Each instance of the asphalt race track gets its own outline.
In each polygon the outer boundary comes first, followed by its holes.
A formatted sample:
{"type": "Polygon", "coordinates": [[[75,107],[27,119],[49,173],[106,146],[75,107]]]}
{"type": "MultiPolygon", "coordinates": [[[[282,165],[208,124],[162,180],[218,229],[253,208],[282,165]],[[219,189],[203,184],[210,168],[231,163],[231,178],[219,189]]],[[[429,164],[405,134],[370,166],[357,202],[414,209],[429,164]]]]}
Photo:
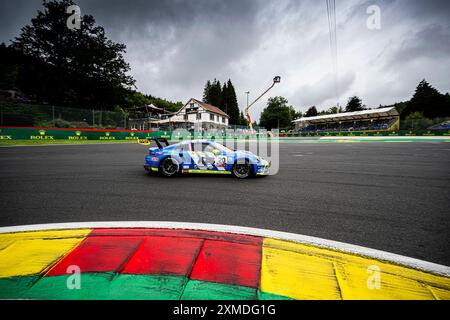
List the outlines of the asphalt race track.
{"type": "Polygon", "coordinates": [[[211,223],[255,227],[296,233],[370,247],[450,266],[450,218],[450,143],[380,143],[280,143],[281,167],[277,176],[244,180],[238,180],[230,176],[210,176],[202,175],[177,177],[169,179],[145,172],[142,165],[146,147],[136,144],[75,145],[67,146],[0,147],[0,178],[1,203],[0,226],[61,222],[147,220],[211,223]]]}

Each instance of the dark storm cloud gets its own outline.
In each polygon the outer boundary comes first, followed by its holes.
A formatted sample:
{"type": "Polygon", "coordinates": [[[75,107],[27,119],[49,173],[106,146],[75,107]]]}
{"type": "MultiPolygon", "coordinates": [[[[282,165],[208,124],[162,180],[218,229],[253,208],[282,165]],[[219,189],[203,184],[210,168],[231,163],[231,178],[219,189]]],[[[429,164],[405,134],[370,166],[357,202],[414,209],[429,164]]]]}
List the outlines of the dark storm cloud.
{"type": "Polygon", "coordinates": [[[7,43],[15,37],[19,35],[20,30],[24,25],[29,24],[30,20],[36,15],[37,11],[41,6],[42,1],[18,0],[2,0],[0,3],[0,42],[4,42],[7,43]]]}
{"type": "Polygon", "coordinates": [[[197,96],[206,79],[217,77],[225,80],[232,75],[224,73],[224,69],[231,63],[243,57],[257,45],[260,37],[255,24],[261,1],[223,1],[213,0],[191,1],[135,1],[129,3],[115,0],[104,4],[88,1],[77,1],[86,12],[94,12],[98,22],[105,27],[112,39],[128,44],[128,56],[133,63],[133,73],[143,89],[152,92],[163,84],[165,88],[160,91],[165,95],[169,94],[178,99],[186,99],[193,95],[197,96]]]}
{"type": "MultiPolygon", "coordinates": [[[[130,63],[139,91],[176,100],[186,100],[191,97],[200,98],[205,81],[216,77],[222,81],[231,78],[236,87],[240,105],[245,105],[245,91],[249,90],[253,98],[264,88],[273,76],[282,75],[282,83],[270,93],[284,96],[299,110],[314,104],[321,108],[328,108],[337,102],[334,90],[325,1],[307,0],[221,0],[175,0],[153,1],[138,0],[128,1],[111,0],[107,1],[77,0],[83,14],[92,14],[99,25],[104,26],[109,38],[127,45],[126,59],[130,63]]],[[[336,13],[338,29],[339,81],[340,103],[344,104],[348,96],[358,94],[368,106],[375,106],[409,98],[419,80],[426,77],[441,91],[449,91],[450,81],[445,71],[449,69],[450,1],[442,0],[427,1],[395,0],[336,0],[336,13]],[[374,31],[366,28],[367,8],[371,5],[378,5],[381,10],[381,29],[374,31]]],[[[40,0],[1,0],[0,5],[0,41],[8,41],[18,35],[21,27],[29,22],[41,5],[40,0]]],[[[252,117],[256,119],[264,106],[263,102],[255,106],[252,117]]]]}
{"type": "Polygon", "coordinates": [[[388,65],[399,65],[411,62],[412,61],[418,59],[428,58],[437,60],[444,59],[448,60],[450,57],[450,28],[445,28],[441,25],[434,24],[427,26],[413,35],[413,36],[402,41],[398,50],[388,62],[388,65]]]}

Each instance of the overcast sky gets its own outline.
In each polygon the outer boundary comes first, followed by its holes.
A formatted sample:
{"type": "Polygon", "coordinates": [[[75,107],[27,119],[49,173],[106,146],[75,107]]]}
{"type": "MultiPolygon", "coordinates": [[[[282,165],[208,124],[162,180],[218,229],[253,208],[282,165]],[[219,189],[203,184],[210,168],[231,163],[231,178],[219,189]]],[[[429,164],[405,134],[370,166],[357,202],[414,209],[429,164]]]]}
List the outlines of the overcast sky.
{"type": "MultiPolygon", "coordinates": [[[[201,98],[206,80],[216,78],[222,82],[230,77],[235,86],[240,107],[244,109],[246,102],[245,91],[250,91],[250,101],[270,85],[273,77],[279,74],[282,82],[271,91],[269,96],[283,95],[296,110],[305,110],[312,105],[325,110],[338,102],[344,106],[349,96],[358,95],[369,108],[409,99],[419,81],[424,78],[443,93],[450,91],[450,0],[340,0],[336,1],[338,64],[338,98],[335,90],[332,59],[330,48],[326,0],[297,1],[267,0],[161,0],[157,1],[143,0],[77,0],[83,14],[92,14],[98,23],[106,28],[107,35],[113,40],[127,45],[126,59],[129,63],[139,91],[172,100],[186,102],[190,97],[201,98]],[[365,22],[371,15],[365,11],[372,5],[380,7],[381,29],[370,30],[365,22]]],[[[41,0],[0,0],[0,41],[7,43],[18,35],[22,26],[29,23],[41,6],[41,0]]],[[[268,100],[263,99],[256,105],[251,113],[256,120],[268,100]]]]}

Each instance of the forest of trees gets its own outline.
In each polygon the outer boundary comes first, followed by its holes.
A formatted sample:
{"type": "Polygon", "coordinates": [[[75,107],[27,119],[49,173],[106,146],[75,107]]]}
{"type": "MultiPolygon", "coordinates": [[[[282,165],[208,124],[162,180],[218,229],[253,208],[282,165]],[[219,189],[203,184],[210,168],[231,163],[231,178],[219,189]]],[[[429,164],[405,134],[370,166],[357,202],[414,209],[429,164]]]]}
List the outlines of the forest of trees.
{"type": "Polygon", "coordinates": [[[222,85],[216,78],[212,81],[208,80],[205,85],[203,93],[203,102],[219,107],[219,108],[230,116],[229,123],[232,125],[244,125],[247,123],[242,113],[239,109],[235,89],[230,79],[222,85]]]}
{"type": "Polygon", "coordinates": [[[72,0],[63,0],[59,1],[44,1],[42,10],[38,11],[37,16],[31,20],[30,24],[23,27],[19,36],[14,39],[10,45],[0,44],[0,89],[20,91],[35,103],[41,103],[79,108],[93,108],[105,110],[113,110],[117,107],[125,108],[154,102],[159,107],[174,111],[179,107],[180,103],[175,103],[140,93],[135,90],[135,80],[127,73],[131,70],[124,58],[126,48],[124,44],[116,43],[106,37],[104,28],[96,24],[93,16],[84,14],[81,18],[81,28],[73,30],[66,27],[66,22],[69,16],[66,12],[67,7],[74,4],[72,0]]]}

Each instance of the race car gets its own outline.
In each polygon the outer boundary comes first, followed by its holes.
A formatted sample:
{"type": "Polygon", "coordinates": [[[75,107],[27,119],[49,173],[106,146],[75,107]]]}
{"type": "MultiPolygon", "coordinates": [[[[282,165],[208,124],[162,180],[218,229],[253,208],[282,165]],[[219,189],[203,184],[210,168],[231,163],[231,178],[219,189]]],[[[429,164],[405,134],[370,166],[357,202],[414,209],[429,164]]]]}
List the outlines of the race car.
{"type": "Polygon", "coordinates": [[[270,162],[248,151],[233,150],[216,142],[208,140],[192,140],[184,141],[171,145],[166,139],[160,138],[155,138],[151,139],[139,139],[139,143],[148,145],[152,141],[156,142],[157,147],[149,147],[149,154],[145,156],[144,170],[151,172],[159,172],[162,176],[171,177],[179,173],[183,174],[196,173],[219,174],[231,174],[238,178],[242,179],[258,175],[269,175],[270,162]]]}

